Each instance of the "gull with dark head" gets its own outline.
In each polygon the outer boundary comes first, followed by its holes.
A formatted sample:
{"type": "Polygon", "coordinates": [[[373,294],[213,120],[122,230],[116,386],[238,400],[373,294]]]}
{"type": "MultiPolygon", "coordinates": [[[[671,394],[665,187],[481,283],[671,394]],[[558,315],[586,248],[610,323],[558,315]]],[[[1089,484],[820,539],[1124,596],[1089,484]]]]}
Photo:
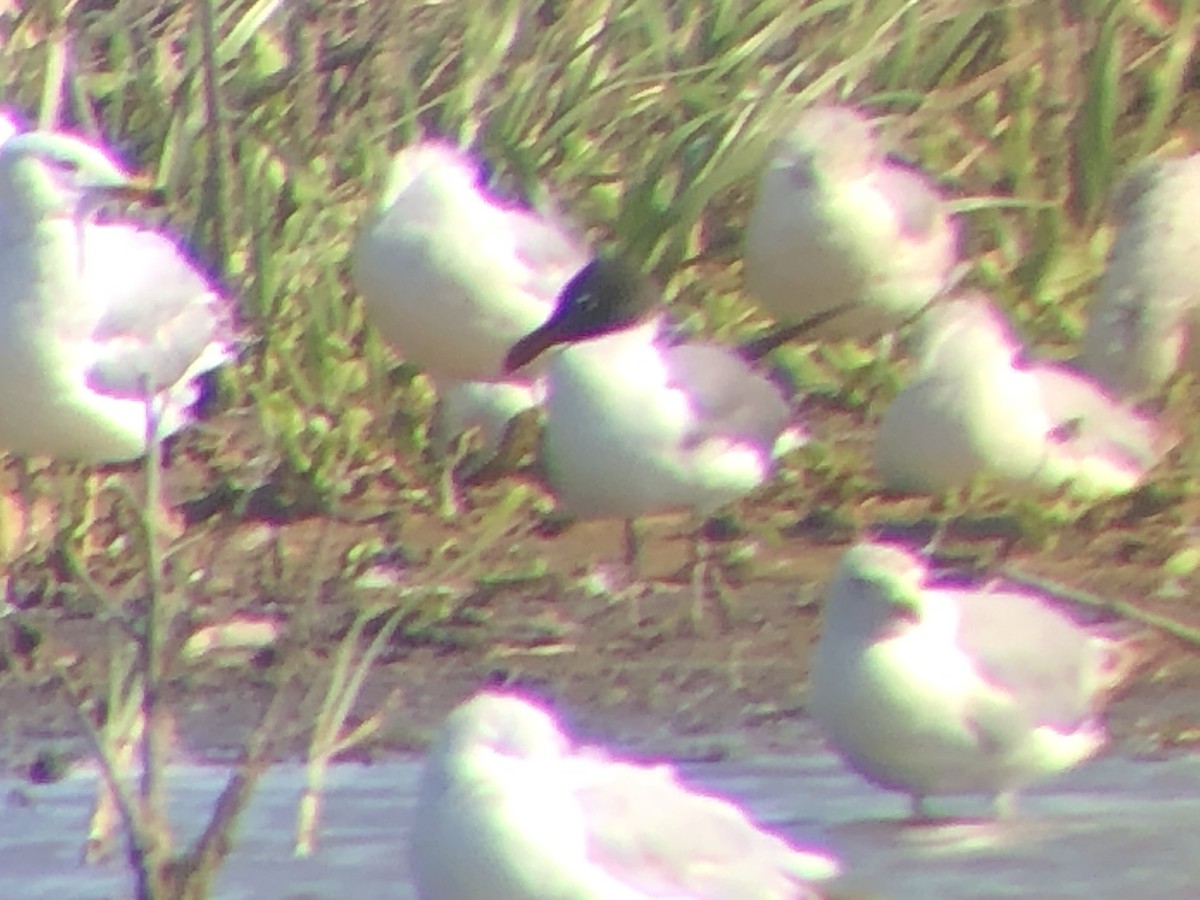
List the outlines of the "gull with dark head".
{"type": "Polygon", "coordinates": [[[745,245],[746,286],[768,312],[785,325],[826,317],[811,331],[814,337],[868,340],[886,334],[914,316],[952,283],[958,261],[958,230],[935,185],[922,172],[887,157],[872,123],[862,112],[849,107],[825,105],[809,108],[773,143],[747,223],[745,245]]]}
{"type": "Polygon", "coordinates": [[[544,459],[550,483],[567,512],[585,518],[632,518],[674,511],[691,511],[703,517],[753,491],[771,477],[774,457],[800,441],[789,407],[776,387],[732,351],[708,342],[670,343],[665,335],[661,296],[653,284],[620,260],[601,256],[589,263],[564,287],[556,308],[546,322],[512,346],[504,367],[518,371],[555,345],[569,344],[548,361],[544,459]]]}
{"type": "MultiPolygon", "coordinates": [[[[542,395],[535,369],[505,372],[500,365],[510,345],[546,319],[562,286],[590,256],[583,241],[559,216],[504,200],[485,185],[480,163],[465,151],[439,140],[423,140],[400,150],[393,158],[386,186],[353,250],[352,271],[368,315],[386,341],[408,361],[425,371],[451,400],[441,419],[445,429],[466,428],[535,406],[542,395]],[[462,382],[502,382],[502,389],[459,387],[462,382]]],[[[448,481],[452,458],[444,474],[442,505],[448,513],[456,504],[448,481]]]]}
{"type": "Polygon", "coordinates": [[[1141,400],[1161,388],[1184,363],[1191,371],[1200,370],[1200,348],[1194,338],[1200,311],[1200,280],[1196,275],[1196,262],[1200,255],[1200,232],[1195,225],[1200,204],[1200,154],[1182,158],[1157,160],[1141,164],[1118,188],[1113,205],[1117,229],[1105,271],[1089,310],[1079,356],[1079,364],[1117,396],[1141,400]]]}
{"type": "Polygon", "coordinates": [[[153,398],[160,438],[173,434],[191,421],[203,374],[234,358],[236,338],[233,309],[169,238],[126,222],[98,218],[96,212],[112,201],[161,202],[161,194],[147,182],[130,174],[102,149],[66,133],[33,132],[12,136],[0,146],[0,329],[5,349],[0,355],[0,448],[92,464],[136,459],[146,451],[146,398],[153,398]]]}
{"type": "Polygon", "coordinates": [[[667,765],[647,766],[612,759],[599,750],[576,749],[546,710],[515,695],[485,691],[453,710],[434,742],[420,783],[409,856],[420,900],[647,900],[666,897],[699,900],[804,900],[820,896],[813,883],[838,875],[838,863],[823,853],[800,849],[758,826],[731,802],[688,789],[667,765]]]}
{"type": "Polygon", "coordinates": [[[861,543],[844,554],[826,591],[822,629],[810,672],[809,712],[847,765],[878,787],[910,795],[914,817],[926,816],[926,797],[980,793],[994,797],[999,814],[1010,809],[1016,791],[1069,769],[1097,753],[1107,740],[1100,713],[1105,698],[1127,675],[1134,655],[1128,646],[1099,630],[1082,627],[1054,607],[1047,597],[1000,583],[939,578],[920,556],[888,543],[861,543]]]}

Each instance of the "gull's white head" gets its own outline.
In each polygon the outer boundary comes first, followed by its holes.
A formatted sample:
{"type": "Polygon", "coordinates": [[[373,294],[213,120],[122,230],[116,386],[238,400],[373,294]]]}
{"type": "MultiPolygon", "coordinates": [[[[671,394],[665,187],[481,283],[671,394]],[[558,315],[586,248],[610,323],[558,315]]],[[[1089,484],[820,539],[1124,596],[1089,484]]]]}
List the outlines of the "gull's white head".
{"type": "Polygon", "coordinates": [[[448,716],[431,749],[431,758],[451,765],[454,761],[483,755],[504,757],[524,761],[559,758],[568,752],[570,744],[549,713],[531,702],[512,694],[488,691],[478,694],[458,707],[448,716]]]}
{"type": "Polygon", "coordinates": [[[864,542],[853,547],[843,555],[826,591],[825,621],[827,627],[870,640],[880,639],[893,631],[898,625],[919,623],[925,613],[923,587],[927,569],[920,558],[904,548],[888,543],[864,542]]]}
{"type": "Polygon", "coordinates": [[[29,132],[12,137],[0,146],[0,208],[10,229],[20,222],[27,228],[47,218],[80,216],[109,199],[147,199],[155,193],[149,185],[131,175],[100,148],[74,136],[49,132],[29,132]]]}
{"type": "Polygon", "coordinates": [[[792,126],[774,142],[771,153],[774,166],[788,169],[792,179],[800,185],[817,185],[821,179],[847,179],[861,176],[879,159],[879,152],[876,132],[871,122],[857,110],[841,106],[817,106],[805,110],[792,126]]]}

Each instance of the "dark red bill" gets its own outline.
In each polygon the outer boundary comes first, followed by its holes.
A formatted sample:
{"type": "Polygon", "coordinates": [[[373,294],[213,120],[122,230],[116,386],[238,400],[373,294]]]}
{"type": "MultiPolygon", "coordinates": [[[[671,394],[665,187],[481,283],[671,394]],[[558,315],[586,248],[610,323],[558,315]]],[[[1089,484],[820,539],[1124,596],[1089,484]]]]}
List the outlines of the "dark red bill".
{"type": "Polygon", "coordinates": [[[507,353],[502,364],[503,374],[510,374],[531,363],[549,348],[563,341],[558,324],[550,320],[515,343],[507,353]]]}

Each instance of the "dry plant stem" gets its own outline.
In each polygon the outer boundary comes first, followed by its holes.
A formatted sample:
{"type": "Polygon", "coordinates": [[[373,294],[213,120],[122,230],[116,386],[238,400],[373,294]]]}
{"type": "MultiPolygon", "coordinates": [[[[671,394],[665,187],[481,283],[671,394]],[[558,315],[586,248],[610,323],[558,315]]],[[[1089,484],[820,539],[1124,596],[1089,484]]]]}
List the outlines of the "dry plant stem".
{"type": "Polygon", "coordinates": [[[1082,590],[1071,588],[1056,582],[1023,572],[1011,566],[1004,566],[999,570],[1004,577],[1018,584],[1038,590],[1074,603],[1108,609],[1126,619],[1151,626],[1187,643],[1200,646],[1200,629],[1193,628],[1175,620],[1137,607],[1123,600],[1106,598],[1082,590]]]}
{"type": "Polygon", "coordinates": [[[145,823],[141,816],[137,798],[121,778],[119,761],[107,742],[88,714],[93,704],[86,691],[72,680],[64,668],[58,670],[58,683],[70,701],[71,705],[100,765],[100,771],[115,802],[115,806],[123,827],[129,837],[131,846],[145,846],[152,839],[144,834],[145,823]]]}
{"type": "MultiPolygon", "coordinates": [[[[104,722],[98,733],[111,761],[113,770],[117,777],[127,779],[140,753],[145,737],[145,723],[142,706],[143,690],[141,674],[137,667],[138,644],[121,641],[113,635],[114,652],[109,664],[109,683],[104,722]]],[[[98,863],[110,857],[117,843],[118,830],[128,833],[120,813],[119,803],[108,778],[102,778],[98,785],[96,805],[91,818],[83,856],[88,863],[98,863]]]]}
{"type": "Polygon", "coordinates": [[[297,666],[294,657],[283,665],[271,702],[246,746],[244,757],[217,800],[207,826],[192,848],[177,864],[176,896],[190,900],[210,897],[211,879],[232,848],[231,833],[241,812],[245,809],[260,778],[270,763],[283,733],[285,720],[299,705],[293,695],[296,682],[297,666]]]}
{"type": "Polygon", "coordinates": [[[140,811],[145,825],[141,832],[149,838],[149,844],[137,847],[139,900],[163,897],[161,883],[171,852],[171,839],[166,818],[165,770],[168,744],[167,720],[161,703],[165,668],[165,640],[171,613],[162,583],[162,559],[157,518],[161,491],[161,446],[158,438],[159,418],[155,393],[149,378],[145,378],[143,386],[146,412],[145,502],[140,517],[145,546],[148,599],[139,665],[144,677],[142,709],[146,732],[142,749],[142,777],[140,789],[140,811]]]}
{"type": "Polygon", "coordinates": [[[291,626],[293,642],[299,646],[308,646],[311,640],[313,625],[317,621],[321,588],[327,571],[327,564],[332,543],[329,538],[332,527],[332,520],[326,519],[322,521],[315,559],[305,562],[311,566],[305,598],[297,615],[293,617],[291,626]]]}
{"type": "Polygon", "coordinates": [[[798,338],[803,337],[816,328],[836,318],[851,308],[847,305],[823,311],[798,322],[772,327],[763,334],[743,344],[738,350],[739,355],[748,362],[755,363],[782,345],[798,338]]]}
{"type": "Polygon", "coordinates": [[[297,814],[297,834],[294,854],[301,857],[310,856],[314,850],[321,805],[321,791],[329,762],[338,754],[364,741],[377,731],[383,716],[398,698],[400,692],[394,691],[373,714],[352,730],[345,732],[344,727],[372,666],[409,610],[407,606],[392,609],[384,624],[358,656],[359,645],[365,626],[387,611],[379,607],[368,608],[360,614],[339,646],[330,682],[313,726],[306,770],[306,785],[297,814]]]}

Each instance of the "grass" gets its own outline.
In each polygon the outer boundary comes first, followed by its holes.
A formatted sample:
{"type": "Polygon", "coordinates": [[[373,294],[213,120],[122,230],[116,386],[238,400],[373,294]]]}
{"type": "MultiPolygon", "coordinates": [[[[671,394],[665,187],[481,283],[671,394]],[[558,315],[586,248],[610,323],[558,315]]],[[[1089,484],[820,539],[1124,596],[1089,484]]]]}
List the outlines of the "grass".
{"type": "MultiPolygon", "coordinates": [[[[725,0],[705,5],[649,0],[425,3],[341,0],[302,8],[274,0],[150,3],[33,0],[0,16],[0,99],[46,127],[65,125],[106,140],[168,187],[174,224],[239,302],[249,339],[240,363],[224,375],[225,406],[245,413],[258,448],[247,456],[215,454],[210,467],[236,510],[269,492],[277,514],[368,515],[357,500],[366,485],[386,481],[396,498],[386,511],[398,521],[436,502],[424,453],[433,401],[425,379],[389,352],[367,325],[347,273],[349,242],[383,178],[391,151],[421,133],[437,132],[475,145],[528,191],[548,190],[586,226],[597,244],[615,244],[644,261],[691,324],[729,341],[753,336],[763,319],[740,289],[740,235],[757,167],[770,135],[792,111],[819,99],[859,102],[884,117],[906,151],[954,192],[968,232],[973,281],[994,293],[1030,336],[1045,345],[1069,345],[1076,337],[1110,237],[1103,218],[1116,178],[1145,156],[1186,143],[1182,129],[1198,124],[1196,44],[1198,4],[1095,0],[990,4],[959,0],[725,0]]],[[[343,636],[343,691],[331,689],[314,741],[314,771],[345,743],[344,721],[397,613],[370,608],[343,636]],[[367,639],[367,620],[388,623],[367,639]]],[[[873,416],[898,381],[892,372],[847,392],[843,375],[863,368],[862,352],[847,348],[816,357],[787,349],[776,356],[802,383],[873,416]]],[[[502,511],[478,524],[474,551],[427,560],[424,587],[399,602],[427,606],[422,617],[450,616],[456,593],[436,589],[461,578],[529,506],[516,488],[502,511]]],[[[806,477],[815,492],[852,511],[870,493],[870,479],[850,474],[859,461],[834,449],[806,477]]],[[[117,694],[140,696],[156,678],[169,641],[128,671],[113,664],[117,694]]],[[[147,530],[146,592],[164,602],[171,596],[153,530],[147,530]]],[[[228,822],[252,781],[253,766],[235,779],[214,823],[228,822]]],[[[113,776],[121,769],[112,737],[97,729],[97,748],[113,776]]],[[[218,841],[207,833],[188,860],[216,865],[218,841]]],[[[108,687],[72,685],[81,711],[108,687]]],[[[262,762],[269,740],[261,735],[245,758],[262,762]]],[[[312,605],[329,572],[312,571],[312,605]]],[[[1196,498],[1188,477],[1175,510],[1196,498]]],[[[290,676],[279,674],[280,698],[292,691],[290,676]]]]}

